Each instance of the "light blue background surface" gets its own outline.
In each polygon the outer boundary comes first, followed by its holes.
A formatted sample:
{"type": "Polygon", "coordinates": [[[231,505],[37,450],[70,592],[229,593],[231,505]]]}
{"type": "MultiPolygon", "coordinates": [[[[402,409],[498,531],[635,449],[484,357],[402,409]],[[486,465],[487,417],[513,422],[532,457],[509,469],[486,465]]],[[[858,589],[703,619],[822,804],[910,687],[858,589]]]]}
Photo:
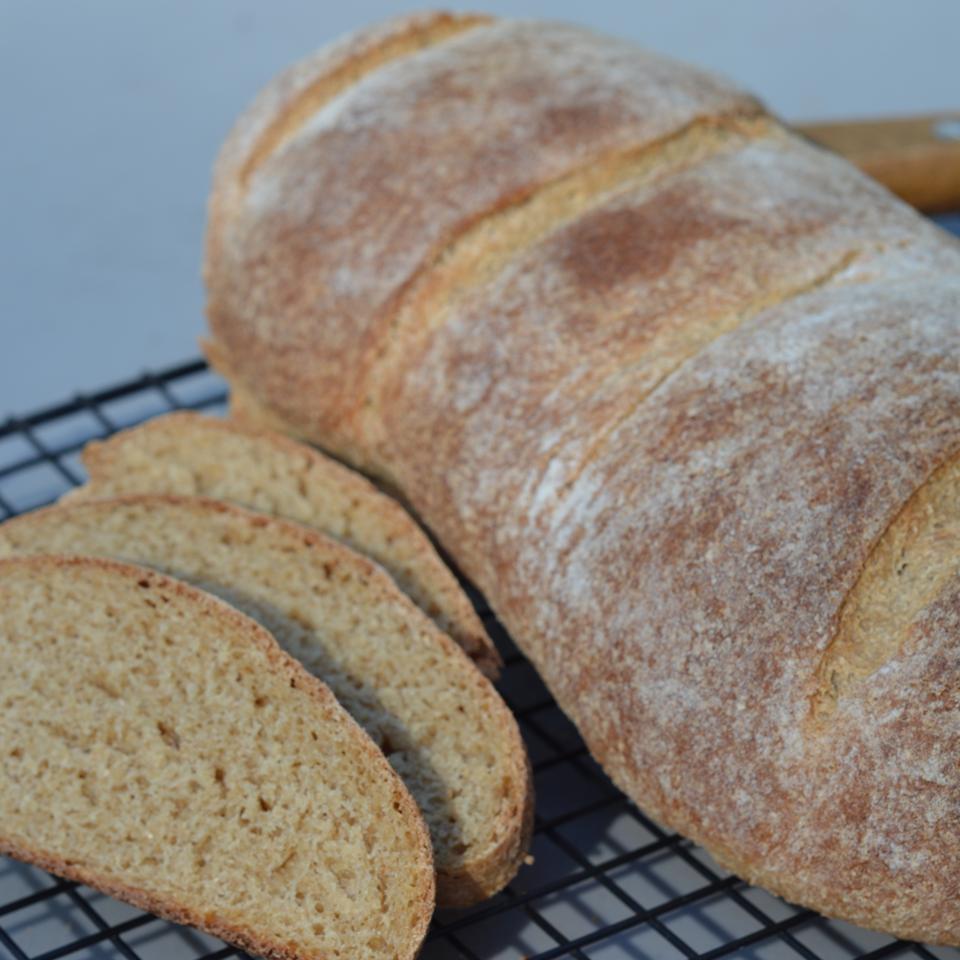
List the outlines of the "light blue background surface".
{"type": "MultiPolygon", "coordinates": [[[[199,262],[210,166],[219,144],[238,111],[274,73],[296,58],[351,28],[411,6],[400,2],[325,3],[320,0],[86,0],[0,0],[0,418],[132,376],[141,370],[193,357],[203,325],[199,262]]],[[[957,65],[960,4],[951,0],[789,0],[686,0],[677,3],[598,0],[587,4],[529,1],[470,5],[501,13],[572,19],[721,71],[759,93],[788,119],[922,112],[960,107],[960,69],[957,65]]]]}

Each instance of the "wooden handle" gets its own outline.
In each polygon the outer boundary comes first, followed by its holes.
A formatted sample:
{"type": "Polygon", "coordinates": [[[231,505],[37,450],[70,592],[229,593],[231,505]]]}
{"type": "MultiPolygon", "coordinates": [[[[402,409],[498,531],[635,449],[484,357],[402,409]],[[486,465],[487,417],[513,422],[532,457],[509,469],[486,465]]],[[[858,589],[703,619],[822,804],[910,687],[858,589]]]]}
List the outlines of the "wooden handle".
{"type": "Polygon", "coordinates": [[[960,112],[921,117],[807,124],[800,125],[797,129],[813,141],[844,156],[910,204],[926,212],[960,211],[960,112]]]}

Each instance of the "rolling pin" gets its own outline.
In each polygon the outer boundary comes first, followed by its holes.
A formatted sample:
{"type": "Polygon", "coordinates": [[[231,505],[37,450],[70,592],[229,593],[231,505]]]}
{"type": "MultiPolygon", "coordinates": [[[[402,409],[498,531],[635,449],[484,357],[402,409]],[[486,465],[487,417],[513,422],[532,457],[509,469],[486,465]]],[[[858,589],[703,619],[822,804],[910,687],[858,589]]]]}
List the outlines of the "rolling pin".
{"type": "Polygon", "coordinates": [[[960,210],[960,112],[907,118],[895,118],[799,124],[798,131],[816,143],[842,155],[904,200],[920,210],[929,213],[960,210]]]}

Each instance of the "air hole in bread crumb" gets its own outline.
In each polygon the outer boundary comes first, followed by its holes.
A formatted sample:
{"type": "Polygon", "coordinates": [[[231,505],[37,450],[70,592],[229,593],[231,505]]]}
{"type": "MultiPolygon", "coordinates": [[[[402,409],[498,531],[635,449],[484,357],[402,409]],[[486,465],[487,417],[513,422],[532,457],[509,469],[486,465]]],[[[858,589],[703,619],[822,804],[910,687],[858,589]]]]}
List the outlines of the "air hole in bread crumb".
{"type": "Polygon", "coordinates": [[[260,808],[263,812],[269,812],[272,808],[272,804],[271,804],[261,796],[259,796],[258,800],[260,808]]]}
{"type": "Polygon", "coordinates": [[[174,728],[162,722],[157,722],[157,729],[161,737],[166,744],[175,750],[179,750],[180,746],[180,739],[174,728]]]}
{"type": "Polygon", "coordinates": [[[138,586],[144,589],[150,589],[151,585],[150,581],[145,578],[138,580],[138,586]]]}
{"type": "Polygon", "coordinates": [[[268,702],[268,698],[259,694],[254,700],[254,706],[257,708],[261,708],[265,706],[268,702]]]}

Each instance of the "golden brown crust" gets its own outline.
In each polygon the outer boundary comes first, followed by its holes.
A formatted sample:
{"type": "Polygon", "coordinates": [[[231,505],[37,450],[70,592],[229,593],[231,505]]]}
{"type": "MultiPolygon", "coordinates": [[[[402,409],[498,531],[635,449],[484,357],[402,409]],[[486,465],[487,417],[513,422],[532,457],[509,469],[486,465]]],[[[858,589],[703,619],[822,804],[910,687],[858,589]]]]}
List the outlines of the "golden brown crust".
{"type": "Polygon", "coordinates": [[[491,18],[480,15],[425,12],[400,16],[358,30],[288,68],[257,97],[231,132],[217,159],[214,188],[210,201],[210,225],[207,236],[208,258],[216,259],[225,240],[224,221],[239,202],[256,168],[273,153],[281,148],[313,114],[368,74],[418,50],[489,22],[491,18]]]}
{"type": "Polygon", "coordinates": [[[284,420],[258,402],[251,392],[240,384],[235,372],[231,367],[226,356],[216,341],[201,337],[200,345],[211,368],[221,375],[230,384],[229,403],[229,421],[243,428],[287,437],[306,444],[310,443],[309,438],[296,433],[284,420]]]}
{"type": "Polygon", "coordinates": [[[350,94],[285,156],[261,167],[262,181],[232,223],[236,257],[209,262],[213,330],[246,401],[394,483],[482,590],[614,780],[651,814],[705,845],[720,861],[800,903],[904,936],[960,944],[960,820],[956,802],[960,717],[955,649],[960,614],[953,581],[946,575],[909,630],[909,643],[841,706],[829,734],[815,735],[806,721],[823,651],[835,635],[842,605],[890,520],[956,449],[960,397],[960,247],[850,168],[767,124],[736,130],[731,148],[670,155],[639,175],[589,182],[590,197],[524,234],[483,277],[483,226],[522,220],[558,179],[655,140],[696,146],[704,119],[742,115],[752,102],[691,72],[683,83],[637,52],[626,66],[622,46],[539,25],[534,36],[509,23],[469,34],[350,94]],[[580,151],[544,118],[554,93],[575,112],[585,91],[555,78],[560,70],[596,80],[596,114],[569,115],[571,132],[597,150],[580,151]],[[417,316],[411,290],[427,290],[471,230],[478,245],[461,278],[422,300],[444,315],[417,316]],[[464,87],[490,95],[486,112],[438,134],[438,118],[464,108],[464,87]],[[530,155],[490,156],[507,117],[531,136],[530,155]],[[537,82],[521,98],[512,71],[496,70],[522,45],[537,82]],[[389,362],[370,375],[404,307],[411,309],[389,362]],[[457,168],[449,180],[425,177],[417,164],[439,156],[457,168]],[[370,185],[369,171],[389,172],[406,189],[397,197],[370,185]],[[634,96],[653,98],[643,123],[630,111],[634,96]],[[337,206],[322,203],[322,177],[337,185],[337,206]],[[366,137],[364,116],[396,122],[366,137]],[[483,49],[489,75],[471,57],[483,49]]]}
{"type": "Polygon", "coordinates": [[[928,279],[826,289],[769,311],[706,349],[663,384],[616,432],[604,452],[589,464],[566,495],[543,507],[526,542],[516,544],[512,564],[517,590],[493,593],[502,615],[614,780],[656,817],[708,847],[729,868],[804,904],[897,934],[947,942],[960,941],[956,896],[958,816],[953,800],[960,715],[955,696],[942,693],[956,673],[943,654],[957,635],[942,612],[917,643],[842,704],[842,716],[819,735],[806,722],[822,652],[835,634],[841,606],[890,521],[937,467],[955,453],[960,381],[956,364],[960,287],[928,279]],[[556,547],[549,559],[533,547],[546,539],[556,547]],[[593,637],[589,652],[577,640],[593,637]]]}
{"type": "Polygon", "coordinates": [[[465,537],[497,544],[477,554],[488,569],[468,565],[463,572],[482,583],[492,579],[500,556],[510,557],[539,507],[562,494],[605,443],[612,430],[680,366],[714,340],[770,306],[823,285],[869,279],[888,255],[915,257],[917,272],[934,272],[960,262],[936,231],[843,163],[782,135],[732,141],[731,148],[677,173],[665,171],[651,183],[628,184],[515,256],[497,276],[452,306],[443,324],[407,346],[406,365],[380,380],[376,412],[382,423],[379,458],[419,492],[417,505],[443,543],[465,537]],[[429,447],[417,442],[422,435],[433,438],[429,447]],[[447,518],[455,518],[458,530],[447,529],[447,518]]]}
{"type": "MultiPolygon", "coordinates": [[[[234,423],[189,412],[176,412],[121,432],[106,440],[88,444],[81,455],[90,483],[67,496],[70,501],[120,493],[163,492],[131,470],[128,458],[142,456],[149,452],[151,442],[163,446],[166,437],[179,441],[192,437],[191,458],[201,465],[216,461],[218,455],[204,444],[204,438],[229,437],[246,438],[250,444],[249,456],[259,462],[272,457],[283,463],[299,464],[303,474],[315,480],[322,493],[355,506],[365,522],[376,522],[382,545],[367,542],[353,524],[341,541],[379,561],[437,625],[450,634],[486,676],[496,680],[503,663],[470,600],[422,530],[400,504],[356,472],[317,451],[256,423],[234,423]]],[[[215,495],[231,499],[230,483],[227,479],[215,495]]],[[[307,512],[289,519],[309,523],[307,512]]],[[[303,486],[303,495],[309,497],[310,488],[303,486]]]]}
{"type": "MultiPolygon", "coordinates": [[[[421,909],[419,915],[411,919],[411,936],[404,956],[411,958],[416,955],[431,920],[435,897],[432,863],[432,851],[426,827],[414,802],[399,778],[366,735],[342,709],[326,686],[280,649],[268,632],[227,604],[196,588],[148,569],[103,558],[48,555],[0,558],[0,579],[5,567],[34,568],[40,577],[46,569],[76,566],[107,571],[141,584],[145,581],[170,594],[178,595],[199,610],[221,621],[231,622],[233,629],[262,651],[274,666],[288,675],[291,687],[297,688],[355,732],[354,750],[370,755],[370,761],[392,785],[395,808],[406,821],[416,841],[416,849],[410,852],[422,877],[421,909]]],[[[35,849],[0,836],[0,852],[36,865],[60,876],[82,883],[174,922],[195,926],[257,955],[278,960],[326,960],[325,956],[280,943],[253,929],[241,927],[207,910],[125,884],[121,877],[106,876],[81,864],[68,862],[54,851],[35,849]]]]}
{"type": "MultiPolygon", "coordinates": [[[[212,265],[233,260],[237,243],[233,227],[238,211],[243,208],[260,168],[285,151],[279,149],[294,140],[316,113],[354,88],[369,73],[377,73],[395,62],[492,22],[490,17],[478,15],[457,15],[444,12],[429,12],[402,16],[362,29],[288,69],[262,92],[231,132],[217,160],[210,202],[204,271],[209,284],[216,285],[217,269],[212,265]]],[[[212,300],[207,307],[211,319],[221,311],[212,300]]],[[[215,346],[221,355],[229,354],[226,342],[215,346]]]]}
{"type": "MultiPolygon", "coordinates": [[[[210,226],[218,241],[207,246],[208,313],[216,349],[248,391],[302,435],[319,438],[340,455],[362,464],[357,422],[370,389],[371,366],[391,335],[391,321],[408,286],[465,231],[506,207],[519,204],[552,181],[601,159],[651,143],[701,118],[758,112],[756,102],[711,77],[566,25],[501,21],[461,34],[366,76],[310,121],[284,149],[264,159],[242,191],[233,191],[229,205],[216,198],[230,188],[230,176],[218,169],[210,226]],[[309,406],[290,401],[297,397],[313,397],[309,406]]],[[[233,138],[242,138],[248,122],[242,119],[233,138]]]]}
{"type": "Polygon", "coordinates": [[[280,150],[320,110],[346,90],[360,82],[369,73],[389,65],[396,60],[442,42],[460,33],[493,22],[491,17],[470,14],[460,15],[439,11],[406,15],[362,29],[287,70],[252,107],[236,141],[232,141],[223,158],[225,163],[240,166],[232,172],[240,189],[245,188],[261,163],[280,150]]]}

